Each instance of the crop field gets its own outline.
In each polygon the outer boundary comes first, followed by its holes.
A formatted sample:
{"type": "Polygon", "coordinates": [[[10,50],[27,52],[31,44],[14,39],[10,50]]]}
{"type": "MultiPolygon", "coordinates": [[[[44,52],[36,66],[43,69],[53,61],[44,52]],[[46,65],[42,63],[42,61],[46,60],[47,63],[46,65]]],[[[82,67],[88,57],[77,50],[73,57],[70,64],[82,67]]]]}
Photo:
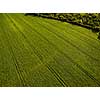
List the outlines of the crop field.
{"type": "Polygon", "coordinates": [[[55,20],[38,17],[26,16],[23,14],[7,14],[2,13],[4,14],[0,14],[0,85],[1,87],[5,86],[24,87],[67,87],[94,86],[100,86],[100,40],[97,39],[97,35],[90,30],[74,25],[64,22],[57,21],[55,20]]]}

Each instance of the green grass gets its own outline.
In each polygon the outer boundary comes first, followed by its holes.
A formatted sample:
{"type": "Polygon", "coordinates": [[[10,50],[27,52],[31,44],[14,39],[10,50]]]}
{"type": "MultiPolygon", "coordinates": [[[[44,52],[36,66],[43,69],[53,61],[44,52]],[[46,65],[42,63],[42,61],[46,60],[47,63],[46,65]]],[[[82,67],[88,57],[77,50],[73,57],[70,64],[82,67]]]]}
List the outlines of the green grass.
{"type": "Polygon", "coordinates": [[[78,26],[72,25],[68,23],[57,21],[49,19],[40,18],[38,17],[24,16],[24,14],[0,14],[0,86],[100,86],[100,42],[97,38],[96,34],[92,33],[92,31],[78,26]]]}

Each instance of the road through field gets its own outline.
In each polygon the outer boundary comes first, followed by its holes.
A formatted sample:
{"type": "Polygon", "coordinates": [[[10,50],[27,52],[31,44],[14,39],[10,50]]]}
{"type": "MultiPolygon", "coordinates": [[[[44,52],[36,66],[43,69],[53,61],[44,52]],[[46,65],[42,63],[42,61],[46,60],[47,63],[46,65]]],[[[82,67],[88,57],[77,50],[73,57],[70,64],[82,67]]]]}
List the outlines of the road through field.
{"type": "Polygon", "coordinates": [[[36,17],[26,16],[23,14],[9,14],[5,13],[7,14],[0,14],[0,86],[46,86],[55,86],[59,87],[66,86],[100,86],[100,72],[99,74],[100,68],[100,42],[98,39],[97,41],[97,36],[89,30],[78,26],[72,25],[68,23],[47,19],[36,17]]]}

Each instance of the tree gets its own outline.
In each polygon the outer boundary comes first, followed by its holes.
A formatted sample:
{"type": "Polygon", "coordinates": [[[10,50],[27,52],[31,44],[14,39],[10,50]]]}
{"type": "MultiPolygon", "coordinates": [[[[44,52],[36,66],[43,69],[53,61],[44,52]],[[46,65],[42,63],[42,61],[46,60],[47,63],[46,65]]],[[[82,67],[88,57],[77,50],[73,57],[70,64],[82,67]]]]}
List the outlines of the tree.
{"type": "Polygon", "coordinates": [[[100,33],[99,31],[98,39],[100,40],[100,33]]]}

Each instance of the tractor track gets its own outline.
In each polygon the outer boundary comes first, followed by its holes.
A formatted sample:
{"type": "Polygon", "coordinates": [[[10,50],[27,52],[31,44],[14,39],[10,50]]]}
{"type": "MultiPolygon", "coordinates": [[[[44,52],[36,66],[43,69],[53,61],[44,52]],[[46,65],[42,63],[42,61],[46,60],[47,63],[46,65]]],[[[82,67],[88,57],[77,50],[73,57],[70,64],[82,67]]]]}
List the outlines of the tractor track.
{"type": "MultiPolygon", "coordinates": [[[[89,38],[96,41],[97,42],[96,39],[92,37],[89,37],[87,34],[85,34],[83,32],[81,32],[84,36],[86,36],[87,39],[89,39],[89,38]],[[87,37],[88,37],[88,38],[87,37]]],[[[71,26],[67,26],[72,29],[73,31],[76,31],[78,33],[79,32],[80,33],[80,31],[79,31],[71,27],[71,26]]],[[[56,25],[53,24],[51,22],[49,22],[46,20],[46,22],[50,23],[51,25],[56,26],[56,25]]],[[[61,28],[61,27],[60,27],[61,28]]]]}
{"type": "MultiPolygon", "coordinates": [[[[19,31],[25,39],[30,46],[33,50],[33,51],[35,54],[45,66],[46,68],[47,66],[47,68],[55,77],[61,84],[63,86],[68,86],[64,81],[57,73],[57,71],[56,73],[54,69],[50,69],[50,66],[49,68],[47,63],[46,65],[43,61],[43,58],[42,57],[32,44],[30,43],[22,31],[18,28],[16,24],[12,21],[12,22],[14,25],[19,31]]],[[[9,19],[11,20],[10,16],[9,19]]]]}
{"type": "MultiPolygon", "coordinates": [[[[6,39],[8,44],[8,47],[10,51],[10,54],[12,54],[12,58],[15,65],[16,69],[17,72],[21,81],[22,86],[29,86],[29,84],[28,83],[26,84],[26,81],[23,74],[21,73],[21,69],[19,65],[17,58],[15,57],[14,51],[12,48],[10,41],[9,40],[11,39],[9,37],[10,37],[9,34],[6,34],[6,32],[5,31],[6,39]]],[[[4,17],[6,17],[5,15],[4,17]]],[[[7,20],[6,18],[5,18],[7,20]]],[[[9,33],[9,32],[8,33],[9,33]]]]}
{"type": "Polygon", "coordinates": [[[16,75],[18,75],[21,82],[23,86],[26,86],[24,80],[23,81],[23,76],[21,74],[19,70],[19,65],[15,56],[12,48],[10,44],[9,39],[6,33],[7,32],[4,32],[5,34],[6,39],[8,44],[8,46],[10,53],[12,56],[13,61],[16,68],[16,70],[18,74],[16,75]]]}
{"type": "MultiPolygon", "coordinates": [[[[72,36],[72,37],[76,37],[75,38],[80,40],[81,41],[82,41],[86,44],[90,45],[92,47],[97,50],[100,50],[100,49],[91,44],[87,42],[83,39],[80,38],[73,34],[68,34],[72,36]]],[[[57,29],[60,29],[58,28],[66,30],[66,31],[64,32],[69,33],[65,28],[57,27],[56,25],[49,22],[45,20],[44,21],[45,23],[49,23],[48,24],[53,26],[57,29]]],[[[77,30],[72,29],[72,31],[77,33],[79,33],[75,31],[77,30]]],[[[89,39],[86,37],[85,37],[85,38],[89,39]]],[[[41,18],[40,20],[42,20],[41,18]]],[[[82,35],[83,35],[83,34],[82,33],[82,35]]]]}

